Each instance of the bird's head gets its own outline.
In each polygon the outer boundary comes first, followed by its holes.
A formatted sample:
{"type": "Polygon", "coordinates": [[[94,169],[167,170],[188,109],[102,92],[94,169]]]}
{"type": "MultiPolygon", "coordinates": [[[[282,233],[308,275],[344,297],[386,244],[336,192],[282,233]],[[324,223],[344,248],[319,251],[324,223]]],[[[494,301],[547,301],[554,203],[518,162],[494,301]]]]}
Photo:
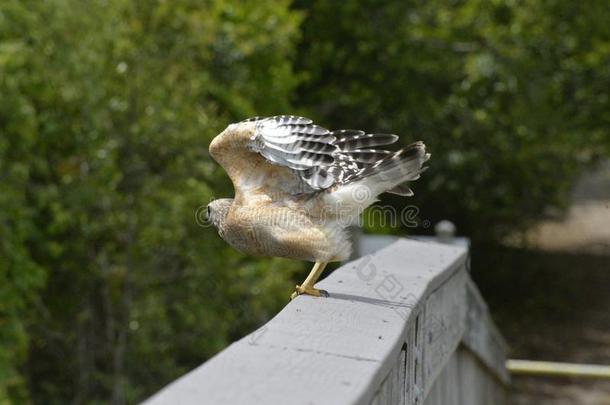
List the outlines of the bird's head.
{"type": "Polygon", "coordinates": [[[209,223],[213,224],[221,233],[223,228],[224,222],[230,208],[233,202],[233,199],[227,198],[217,199],[211,202],[207,205],[206,220],[209,223]]]}

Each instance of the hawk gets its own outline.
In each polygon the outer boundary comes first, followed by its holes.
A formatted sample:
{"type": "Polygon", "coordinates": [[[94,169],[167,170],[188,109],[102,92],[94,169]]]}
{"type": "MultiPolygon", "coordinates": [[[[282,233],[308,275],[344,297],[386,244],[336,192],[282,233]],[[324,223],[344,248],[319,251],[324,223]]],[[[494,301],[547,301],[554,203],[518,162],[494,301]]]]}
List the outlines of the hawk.
{"type": "Polygon", "coordinates": [[[356,222],[364,209],[376,201],[379,194],[387,192],[404,196],[414,195],[406,183],[418,179],[424,169],[423,165],[430,157],[423,142],[418,141],[397,151],[391,151],[378,148],[396,143],[398,136],[391,134],[366,133],[360,130],[344,129],[331,131],[314,123],[308,118],[290,115],[268,117],[255,117],[229,126],[213,139],[209,147],[210,154],[224,169],[234,185],[235,197],[213,200],[207,207],[207,220],[217,228],[220,237],[236,249],[247,254],[262,256],[274,256],[315,262],[313,268],[303,283],[297,286],[291,298],[301,294],[321,296],[324,292],[313,287],[328,262],[347,260],[351,253],[351,242],[346,228],[356,222]]]}

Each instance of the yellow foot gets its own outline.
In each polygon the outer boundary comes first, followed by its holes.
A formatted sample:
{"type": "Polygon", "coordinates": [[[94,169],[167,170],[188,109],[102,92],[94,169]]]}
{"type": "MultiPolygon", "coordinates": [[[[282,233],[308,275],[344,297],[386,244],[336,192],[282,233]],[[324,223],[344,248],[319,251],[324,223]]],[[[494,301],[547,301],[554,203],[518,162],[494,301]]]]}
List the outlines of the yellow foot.
{"type": "Polygon", "coordinates": [[[321,296],[327,297],[330,295],[325,290],[321,290],[308,286],[303,286],[297,285],[295,289],[295,293],[294,291],[291,296],[291,300],[295,298],[299,295],[308,295],[320,297],[321,296]]]}

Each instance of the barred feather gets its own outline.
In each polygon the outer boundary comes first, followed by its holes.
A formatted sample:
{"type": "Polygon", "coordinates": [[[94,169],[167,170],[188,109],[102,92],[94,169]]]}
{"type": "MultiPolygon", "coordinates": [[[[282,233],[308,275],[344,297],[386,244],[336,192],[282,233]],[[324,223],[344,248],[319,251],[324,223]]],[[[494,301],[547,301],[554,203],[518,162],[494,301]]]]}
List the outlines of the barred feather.
{"type": "Polygon", "coordinates": [[[374,164],[362,170],[358,175],[360,179],[375,175],[384,175],[389,178],[394,177],[408,177],[402,181],[417,180],[422,169],[421,164],[428,160],[430,155],[425,153],[425,145],[420,141],[412,144],[380,160],[374,164]],[[403,163],[418,161],[417,169],[415,172],[411,167],[405,168],[403,163]],[[403,174],[400,169],[403,169],[403,174]]]}
{"type": "Polygon", "coordinates": [[[287,155],[287,161],[297,164],[304,165],[309,167],[319,165],[331,165],[334,161],[334,157],[324,154],[320,154],[308,152],[303,152],[296,155],[287,155]]]}
{"type": "Polygon", "coordinates": [[[360,212],[374,202],[379,194],[386,192],[390,192],[401,195],[410,195],[411,193],[404,183],[410,181],[416,180],[424,169],[422,165],[431,156],[425,152],[425,144],[417,142],[389,155],[378,162],[363,169],[356,174],[351,176],[341,186],[336,188],[328,195],[329,203],[342,206],[355,212],[360,212]]]}
{"type": "Polygon", "coordinates": [[[316,168],[315,170],[311,169],[303,173],[303,178],[309,185],[315,189],[325,189],[330,187],[334,184],[335,180],[334,176],[331,175],[328,169],[324,168],[316,168]]]}
{"type": "Polygon", "coordinates": [[[398,140],[398,136],[393,134],[366,134],[362,133],[358,134],[338,137],[335,143],[342,150],[347,151],[357,149],[369,148],[379,146],[389,145],[394,143],[398,140]]]}
{"type": "Polygon", "coordinates": [[[260,152],[268,160],[273,163],[285,166],[295,170],[305,170],[310,168],[310,165],[301,163],[294,159],[289,159],[290,154],[272,149],[267,148],[260,152]]]}
{"type": "Polygon", "coordinates": [[[306,136],[313,135],[320,136],[325,135],[329,135],[330,131],[325,128],[315,125],[288,125],[284,124],[275,127],[274,129],[268,128],[266,133],[265,138],[272,140],[279,138],[283,138],[287,136],[294,135],[301,135],[306,136]]]}
{"type": "Polygon", "coordinates": [[[353,158],[356,162],[368,164],[373,164],[391,154],[391,152],[386,150],[381,150],[369,149],[367,150],[359,149],[348,152],[349,156],[353,158]]]}
{"type": "Polygon", "coordinates": [[[299,153],[303,151],[316,153],[331,154],[336,153],[336,147],[329,143],[319,142],[315,141],[301,140],[296,140],[292,143],[278,143],[268,142],[264,145],[270,148],[287,153],[299,153]]]}
{"type": "Polygon", "coordinates": [[[305,151],[317,153],[330,154],[334,154],[337,150],[335,146],[331,144],[322,142],[310,141],[306,141],[302,140],[297,143],[298,147],[305,151]]]}
{"type": "Polygon", "coordinates": [[[291,133],[288,135],[283,136],[285,137],[266,138],[266,143],[283,144],[292,144],[296,143],[300,141],[309,141],[322,142],[326,143],[331,144],[335,141],[335,137],[329,134],[327,135],[319,135],[291,133]]]}
{"type": "Polygon", "coordinates": [[[304,117],[292,115],[277,115],[279,116],[274,116],[267,118],[262,117],[258,117],[257,121],[264,119],[271,120],[275,121],[278,125],[307,125],[312,124],[312,120],[304,117]]]}
{"type": "Polygon", "coordinates": [[[307,118],[289,115],[284,115],[267,118],[257,118],[248,121],[256,121],[256,129],[247,147],[259,153],[272,163],[282,165],[297,171],[300,177],[313,191],[328,189],[334,186],[343,186],[369,178],[379,182],[386,188],[379,192],[387,191],[401,195],[411,195],[412,191],[403,183],[417,178],[421,169],[421,165],[426,159],[424,143],[418,142],[396,152],[374,148],[394,144],[399,138],[394,134],[367,134],[361,130],[345,129],[332,131],[314,124],[307,118]]]}

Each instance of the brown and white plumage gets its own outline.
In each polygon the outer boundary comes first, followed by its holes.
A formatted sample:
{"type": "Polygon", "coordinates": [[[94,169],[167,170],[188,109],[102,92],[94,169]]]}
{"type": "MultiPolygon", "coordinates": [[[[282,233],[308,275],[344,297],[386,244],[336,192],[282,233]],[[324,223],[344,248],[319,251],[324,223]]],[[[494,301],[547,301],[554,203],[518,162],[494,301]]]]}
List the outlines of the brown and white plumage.
{"type": "Polygon", "coordinates": [[[208,207],[209,220],[218,228],[221,237],[239,251],[256,255],[285,257],[322,263],[347,259],[351,252],[351,245],[345,229],[356,221],[364,209],[376,201],[378,195],[385,192],[408,196],[413,194],[406,183],[417,179],[424,169],[422,165],[429,157],[422,142],[416,142],[395,152],[378,148],[396,143],[398,136],[391,134],[368,134],[362,131],[346,129],[330,131],[303,117],[285,115],[265,118],[256,117],[228,126],[222,133],[215,137],[210,145],[210,154],[226,171],[234,184],[235,198],[212,201],[208,207]]]}
{"type": "Polygon", "coordinates": [[[235,187],[235,200],[225,200],[222,215],[214,215],[214,203],[210,205],[211,215],[223,238],[239,250],[259,255],[288,257],[313,261],[345,260],[351,252],[344,228],[357,219],[362,210],[375,201],[378,195],[384,192],[393,192],[400,195],[412,195],[411,191],[405,183],[417,179],[422,170],[422,165],[429,157],[422,142],[417,142],[395,152],[378,148],[396,143],[398,136],[391,134],[370,134],[357,130],[340,130],[332,131],[314,124],[310,119],[294,116],[277,116],[266,118],[257,117],[230,125],[210,143],[210,154],[227,172],[235,187]]]}

